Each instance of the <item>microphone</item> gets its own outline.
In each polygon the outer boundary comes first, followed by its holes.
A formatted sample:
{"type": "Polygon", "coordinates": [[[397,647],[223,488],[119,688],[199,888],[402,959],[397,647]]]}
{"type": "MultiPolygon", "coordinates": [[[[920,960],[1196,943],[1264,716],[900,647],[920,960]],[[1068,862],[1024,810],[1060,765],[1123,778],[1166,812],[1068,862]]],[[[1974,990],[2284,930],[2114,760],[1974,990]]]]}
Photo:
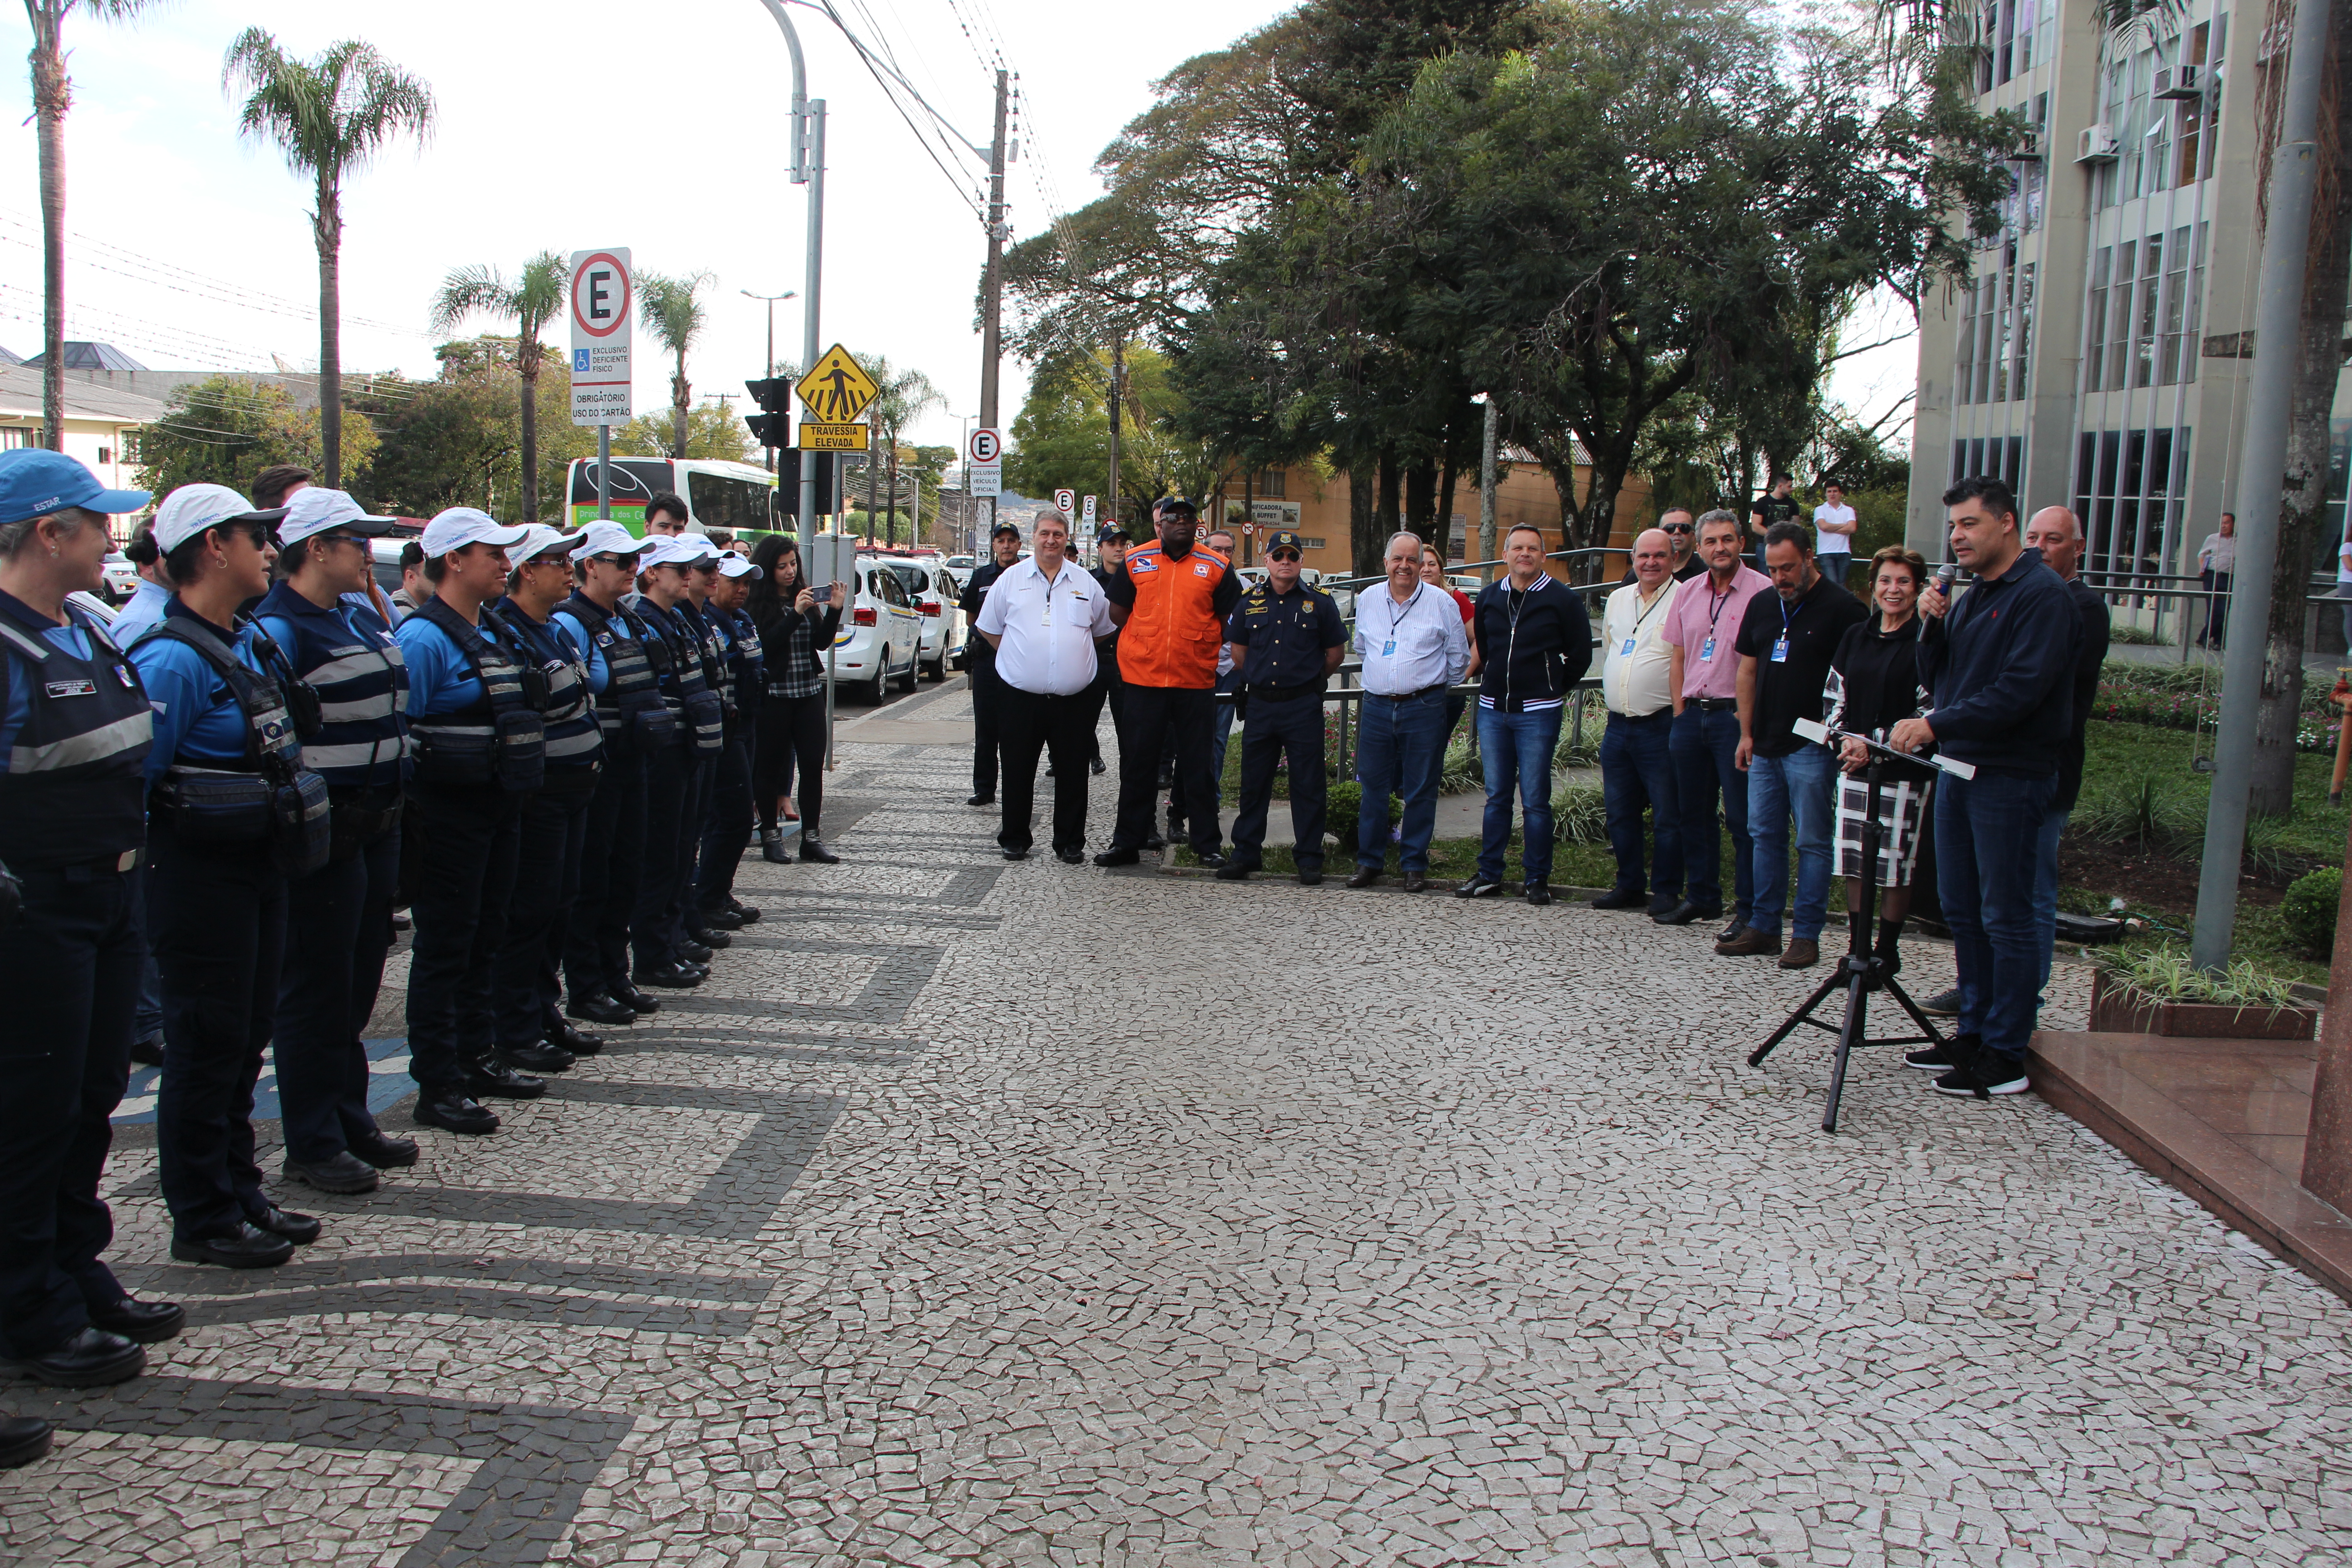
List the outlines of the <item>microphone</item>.
{"type": "Polygon", "coordinates": [[[1957,570],[1956,563],[1947,561],[1939,567],[1935,584],[1937,592],[1945,598],[1949,599],[1951,585],[1956,576],[1957,570]]]}

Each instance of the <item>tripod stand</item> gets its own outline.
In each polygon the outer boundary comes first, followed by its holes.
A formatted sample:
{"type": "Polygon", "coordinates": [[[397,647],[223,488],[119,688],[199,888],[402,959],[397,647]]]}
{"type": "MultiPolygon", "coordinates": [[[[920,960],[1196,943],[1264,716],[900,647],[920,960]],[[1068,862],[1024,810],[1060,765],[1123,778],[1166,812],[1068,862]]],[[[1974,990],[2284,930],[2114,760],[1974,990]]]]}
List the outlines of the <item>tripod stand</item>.
{"type": "MultiPolygon", "coordinates": [[[[1880,817],[1883,765],[1892,758],[1916,763],[1867,736],[1857,736],[1873,753],[1862,774],[1868,790],[1861,842],[1862,898],[1848,909],[1849,951],[1844,959],[1746,1060],[1757,1067],[1801,1024],[1838,1036],[1822,1126],[1824,1132],[1835,1132],[1850,1052],[1859,1047],[1926,1045],[1945,1046],[1946,1038],[1874,954],[1872,936],[1880,901],[1879,860],[1884,837],[1880,817]],[[1874,988],[1883,988],[1925,1033],[1916,1036],[1871,1037],[1866,1031],[1868,994],[1874,988]],[[1812,1016],[1816,1008],[1841,987],[1846,992],[1842,1022],[1835,1025],[1812,1016]]],[[[1850,737],[1802,721],[1797,728],[1811,740],[1842,740],[1850,737]]],[[[1935,764],[1955,773],[1973,767],[1936,758],[1935,764]]]]}

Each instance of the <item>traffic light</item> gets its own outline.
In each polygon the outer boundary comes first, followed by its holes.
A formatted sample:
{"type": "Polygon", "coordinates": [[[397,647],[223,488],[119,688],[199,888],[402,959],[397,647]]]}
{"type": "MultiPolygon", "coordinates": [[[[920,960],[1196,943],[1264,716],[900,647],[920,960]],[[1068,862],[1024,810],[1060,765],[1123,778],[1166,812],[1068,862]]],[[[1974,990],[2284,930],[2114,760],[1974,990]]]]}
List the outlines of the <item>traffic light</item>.
{"type": "Polygon", "coordinates": [[[746,416],[746,423],[754,437],[763,447],[781,450],[793,446],[789,412],[793,385],[787,378],[749,379],[745,384],[751,398],[761,413],[746,416]]]}
{"type": "Polygon", "coordinates": [[[777,510],[780,518],[797,520],[803,462],[814,463],[816,481],[815,511],[818,516],[831,515],[838,510],[838,481],[836,455],[829,453],[807,452],[788,448],[777,452],[777,510]]]}

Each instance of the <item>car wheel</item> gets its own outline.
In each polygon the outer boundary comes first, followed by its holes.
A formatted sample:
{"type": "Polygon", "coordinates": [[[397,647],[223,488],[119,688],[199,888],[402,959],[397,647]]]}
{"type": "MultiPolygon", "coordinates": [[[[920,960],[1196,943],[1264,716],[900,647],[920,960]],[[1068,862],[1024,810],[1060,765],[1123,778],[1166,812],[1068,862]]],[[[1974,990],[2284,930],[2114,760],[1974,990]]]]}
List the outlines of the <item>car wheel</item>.
{"type": "Polygon", "coordinates": [[[898,689],[901,694],[911,694],[917,689],[919,672],[919,644],[910,657],[908,666],[902,676],[895,678],[898,689]]]}
{"type": "Polygon", "coordinates": [[[874,677],[859,684],[858,699],[867,706],[879,706],[884,700],[886,677],[889,660],[889,650],[886,647],[881,651],[874,677]]]}
{"type": "Polygon", "coordinates": [[[927,679],[936,683],[944,681],[947,677],[947,655],[943,649],[937,659],[925,668],[924,673],[927,679]]]}

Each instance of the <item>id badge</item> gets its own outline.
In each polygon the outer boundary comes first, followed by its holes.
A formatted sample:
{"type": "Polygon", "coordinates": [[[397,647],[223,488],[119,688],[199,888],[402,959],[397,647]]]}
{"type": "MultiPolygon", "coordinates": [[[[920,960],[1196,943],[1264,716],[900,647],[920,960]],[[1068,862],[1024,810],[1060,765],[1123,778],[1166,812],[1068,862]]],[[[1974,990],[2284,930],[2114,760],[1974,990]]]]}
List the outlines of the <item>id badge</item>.
{"type": "Polygon", "coordinates": [[[1785,632],[1777,638],[1771,655],[1771,662],[1778,663],[1786,662],[1790,649],[1790,638],[1785,632]]]}
{"type": "Polygon", "coordinates": [[[1716,646],[1714,635],[1710,634],[1704,639],[1699,658],[1704,662],[1711,662],[1716,646]]]}
{"type": "Polygon", "coordinates": [[[1624,639],[1621,651],[1621,657],[1630,657],[1634,653],[1635,638],[1630,636],[1624,639]]]}
{"type": "Polygon", "coordinates": [[[1391,637],[1385,642],[1381,657],[1386,658],[1391,658],[1395,657],[1397,646],[1396,640],[1391,637]]]}

